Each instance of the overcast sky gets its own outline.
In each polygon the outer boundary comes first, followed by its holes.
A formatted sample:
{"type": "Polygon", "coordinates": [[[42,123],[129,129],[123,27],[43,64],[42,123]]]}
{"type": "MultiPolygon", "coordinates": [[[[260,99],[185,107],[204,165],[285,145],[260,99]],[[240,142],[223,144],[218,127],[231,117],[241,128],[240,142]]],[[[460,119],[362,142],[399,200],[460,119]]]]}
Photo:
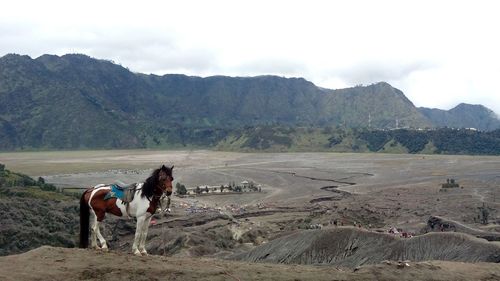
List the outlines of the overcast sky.
{"type": "Polygon", "coordinates": [[[289,77],[303,77],[321,87],[339,88],[385,81],[402,90],[415,105],[449,109],[461,102],[483,104],[500,114],[500,1],[372,1],[314,1],[262,1],[258,0],[198,1],[187,0],[171,1],[109,1],[41,1],[7,0],[0,4],[0,56],[10,53],[25,54],[35,58],[43,54],[83,53],[96,58],[112,60],[136,72],[161,74],[176,73],[203,76],[217,75],[248,76],[271,74],[289,77]]]}

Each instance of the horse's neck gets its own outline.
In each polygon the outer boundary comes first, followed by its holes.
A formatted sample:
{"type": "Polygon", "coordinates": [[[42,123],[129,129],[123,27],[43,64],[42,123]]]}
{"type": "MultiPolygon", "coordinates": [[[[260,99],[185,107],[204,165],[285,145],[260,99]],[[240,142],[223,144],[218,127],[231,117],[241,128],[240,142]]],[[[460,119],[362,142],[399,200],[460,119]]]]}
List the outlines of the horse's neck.
{"type": "Polygon", "coordinates": [[[160,190],[161,191],[157,191],[155,190],[152,197],[151,198],[151,202],[159,203],[157,202],[159,202],[161,197],[163,194],[164,193],[160,190]]]}
{"type": "Polygon", "coordinates": [[[142,195],[142,188],[144,184],[145,183],[138,183],[136,189],[136,193],[139,193],[135,195],[137,199],[148,201],[150,207],[157,207],[160,201],[160,199],[163,194],[163,193],[161,190],[157,191],[159,189],[155,188],[155,189],[152,196],[150,198],[144,197],[142,195]]]}

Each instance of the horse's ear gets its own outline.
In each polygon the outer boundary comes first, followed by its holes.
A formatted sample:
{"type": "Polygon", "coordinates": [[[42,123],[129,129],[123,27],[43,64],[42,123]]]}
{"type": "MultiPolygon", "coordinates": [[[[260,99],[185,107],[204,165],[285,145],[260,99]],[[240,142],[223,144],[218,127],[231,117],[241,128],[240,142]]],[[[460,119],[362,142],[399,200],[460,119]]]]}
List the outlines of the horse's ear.
{"type": "Polygon", "coordinates": [[[161,170],[166,169],[166,166],[164,165],[162,165],[160,169],[163,169],[161,170]]]}
{"type": "Polygon", "coordinates": [[[160,181],[165,179],[167,177],[167,173],[166,170],[165,172],[163,168],[167,169],[164,167],[166,166],[162,166],[162,168],[159,172],[158,174],[158,178],[160,181]]]}
{"type": "Polygon", "coordinates": [[[171,165],[173,166],[169,169],[172,171],[174,167],[174,165],[171,165]]]}

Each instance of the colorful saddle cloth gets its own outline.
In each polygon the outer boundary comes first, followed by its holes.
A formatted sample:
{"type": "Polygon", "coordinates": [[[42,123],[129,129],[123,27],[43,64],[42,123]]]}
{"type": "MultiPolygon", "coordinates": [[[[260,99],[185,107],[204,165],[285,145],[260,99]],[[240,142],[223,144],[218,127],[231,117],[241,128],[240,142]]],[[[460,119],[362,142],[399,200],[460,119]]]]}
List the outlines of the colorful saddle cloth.
{"type": "Polygon", "coordinates": [[[125,194],[125,189],[115,184],[114,184],[112,185],[111,186],[111,191],[105,195],[104,200],[107,200],[113,198],[118,198],[116,199],[124,200],[125,194]]]}

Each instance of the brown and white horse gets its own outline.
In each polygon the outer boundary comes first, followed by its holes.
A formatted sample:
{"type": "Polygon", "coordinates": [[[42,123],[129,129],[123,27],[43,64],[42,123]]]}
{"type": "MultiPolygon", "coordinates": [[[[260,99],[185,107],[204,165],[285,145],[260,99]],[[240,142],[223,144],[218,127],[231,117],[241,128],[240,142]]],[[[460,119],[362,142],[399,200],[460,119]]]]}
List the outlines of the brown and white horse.
{"type": "Polygon", "coordinates": [[[138,220],[132,250],[135,255],[148,255],[145,246],[146,238],[151,218],[159,205],[161,196],[165,193],[169,196],[172,192],[172,181],[174,180],[172,172],[174,167],[166,167],[163,165],[158,169],[154,170],[150,177],[143,183],[136,184],[135,194],[133,200],[127,205],[122,203],[122,199],[112,198],[105,200],[106,195],[112,191],[112,186],[100,184],[92,188],[87,189],[82,195],[80,201],[80,248],[88,248],[89,224],[89,217],[91,213],[94,217],[91,236],[91,247],[98,249],[96,237],[100,240],[101,249],[106,250],[108,249],[106,242],[99,229],[99,223],[103,221],[106,213],[110,213],[120,217],[134,217],[138,220]]]}

